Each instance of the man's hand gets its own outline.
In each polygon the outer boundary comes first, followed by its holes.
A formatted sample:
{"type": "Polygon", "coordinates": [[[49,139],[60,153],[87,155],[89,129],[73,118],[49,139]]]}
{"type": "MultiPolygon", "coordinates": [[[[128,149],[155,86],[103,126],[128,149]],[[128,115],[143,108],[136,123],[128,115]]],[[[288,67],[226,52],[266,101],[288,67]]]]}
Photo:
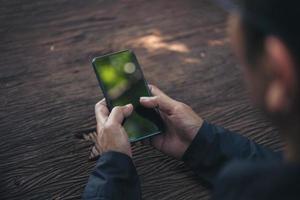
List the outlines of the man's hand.
{"type": "Polygon", "coordinates": [[[150,108],[158,108],[166,126],[166,132],[156,136],[150,139],[151,144],[160,151],[170,156],[180,159],[183,155],[196,135],[198,130],[203,125],[203,121],[190,107],[183,103],[177,101],[169,97],[156,87],[152,85],[149,85],[151,92],[154,96],[152,97],[140,97],[140,103],[144,106],[150,108]]]}
{"type": "Polygon", "coordinates": [[[132,157],[131,147],[128,140],[128,136],[122,125],[123,120],[131,114],[133,110],[133,105],[129,104],[125,106],[118,106],[114,107],[110,114],[104,99],[95,105],[95,112],[97,124],[97,132],[92,135],[95,145],[92,150],[90,157],[91,159],[108,151],[115,151],[120,152],[132,157]]]}

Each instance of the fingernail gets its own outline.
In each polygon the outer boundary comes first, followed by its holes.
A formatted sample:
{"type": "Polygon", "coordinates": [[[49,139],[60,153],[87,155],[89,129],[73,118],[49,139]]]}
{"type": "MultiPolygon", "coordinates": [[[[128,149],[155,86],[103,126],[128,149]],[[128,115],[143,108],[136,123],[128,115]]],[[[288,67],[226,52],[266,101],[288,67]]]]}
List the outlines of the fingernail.
{"type": "Polygon", "coordinates": [[[134,106],[132,104],[128,104],[127,103],[126,108],[129,109],[134,106]]]}

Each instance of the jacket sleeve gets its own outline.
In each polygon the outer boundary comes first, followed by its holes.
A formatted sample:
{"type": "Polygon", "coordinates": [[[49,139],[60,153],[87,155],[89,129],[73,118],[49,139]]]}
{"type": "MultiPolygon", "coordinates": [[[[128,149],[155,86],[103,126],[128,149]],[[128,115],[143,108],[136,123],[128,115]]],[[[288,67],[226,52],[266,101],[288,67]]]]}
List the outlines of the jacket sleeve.
{"type": "Polygon", "coordinates": [[[102,155],[97,162],[96,167],[90,176],[83,195],[83,199],[88,200],[104,200],[121,199],[128,200],[126,199],[135,200],[141,200],[141,192],[139,179],[134,165],[132,159],[128,156],[124,154],[117,152],[110,151],[112,152],[107,152],[102,155]]]}
{"type": "Polygon", "coordinates": [[[281,153],[277,153],[259,145],[243,136],[237,134],[218,126],[204,122],[202,126],[199,130],[196,136],[184,154],[182,160],[198,175],[204,182],[208,186],[213,186],[216,177],[222,168],[228,161],[235,160],[249,160],[253,161],[258,160],[266,160],[279,161],[283,159],[281,153]]]}

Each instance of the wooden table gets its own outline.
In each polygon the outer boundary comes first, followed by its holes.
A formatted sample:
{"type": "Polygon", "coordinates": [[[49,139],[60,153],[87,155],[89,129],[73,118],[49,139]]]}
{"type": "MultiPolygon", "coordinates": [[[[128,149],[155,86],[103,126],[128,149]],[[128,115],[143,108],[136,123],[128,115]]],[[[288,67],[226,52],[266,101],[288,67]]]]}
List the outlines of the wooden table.
{"type": "MultiPolygon", "coordinates": [[[[132,0],[50,0],[1,0],[0,5],[0,119],[0,199],[79,199],[95,162],[88,162],[88,156],[91,144],[73,137],[77,133],[95,127],[94,104],[103,97],[91,67],[92,57],[128,48],[136,52],[148,81],[158,86],[172,97],[191,105],[201,116],[210,121],[219,124],[248,136],[260,143],[277,150],[282,147],[276,131],[249,102],[243,83],[240,70],[229,48],[229,44],[225,34],[226,14],[207,0],[171,0],[136,1],[132,0]]],[[[144,199],[209,199],[209,192],[200,183],[195,174],[180,162],[166,156],[148,146],[135,145],[133,149],[135,162],[141,180],[144,199]]]]}

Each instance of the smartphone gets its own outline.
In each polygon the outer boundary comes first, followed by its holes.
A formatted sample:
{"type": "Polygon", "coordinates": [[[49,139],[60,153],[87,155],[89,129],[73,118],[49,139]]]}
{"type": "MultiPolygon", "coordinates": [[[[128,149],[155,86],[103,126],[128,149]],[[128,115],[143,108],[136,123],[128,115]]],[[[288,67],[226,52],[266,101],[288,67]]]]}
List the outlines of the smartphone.
{"type": "Polygon", "coordinates": [[[129,50],[122,51],[94,58],[92,62],[93,67],[100,86],[103,92],[108,108],[110,111],[116,106],[122,106],[130,103],[133,105],[134,109],[131,115],[123,121],[123,126],[127,132],[130,142],[138,141],[161,133],[164,131],[164,124],[159,112],[156,108],[146,108],[141,105],[139,101],[140,97],[145,96],[151,96],[151,94],[147,83],[144,78],[141,68],[134,53],[129,50]]]}

